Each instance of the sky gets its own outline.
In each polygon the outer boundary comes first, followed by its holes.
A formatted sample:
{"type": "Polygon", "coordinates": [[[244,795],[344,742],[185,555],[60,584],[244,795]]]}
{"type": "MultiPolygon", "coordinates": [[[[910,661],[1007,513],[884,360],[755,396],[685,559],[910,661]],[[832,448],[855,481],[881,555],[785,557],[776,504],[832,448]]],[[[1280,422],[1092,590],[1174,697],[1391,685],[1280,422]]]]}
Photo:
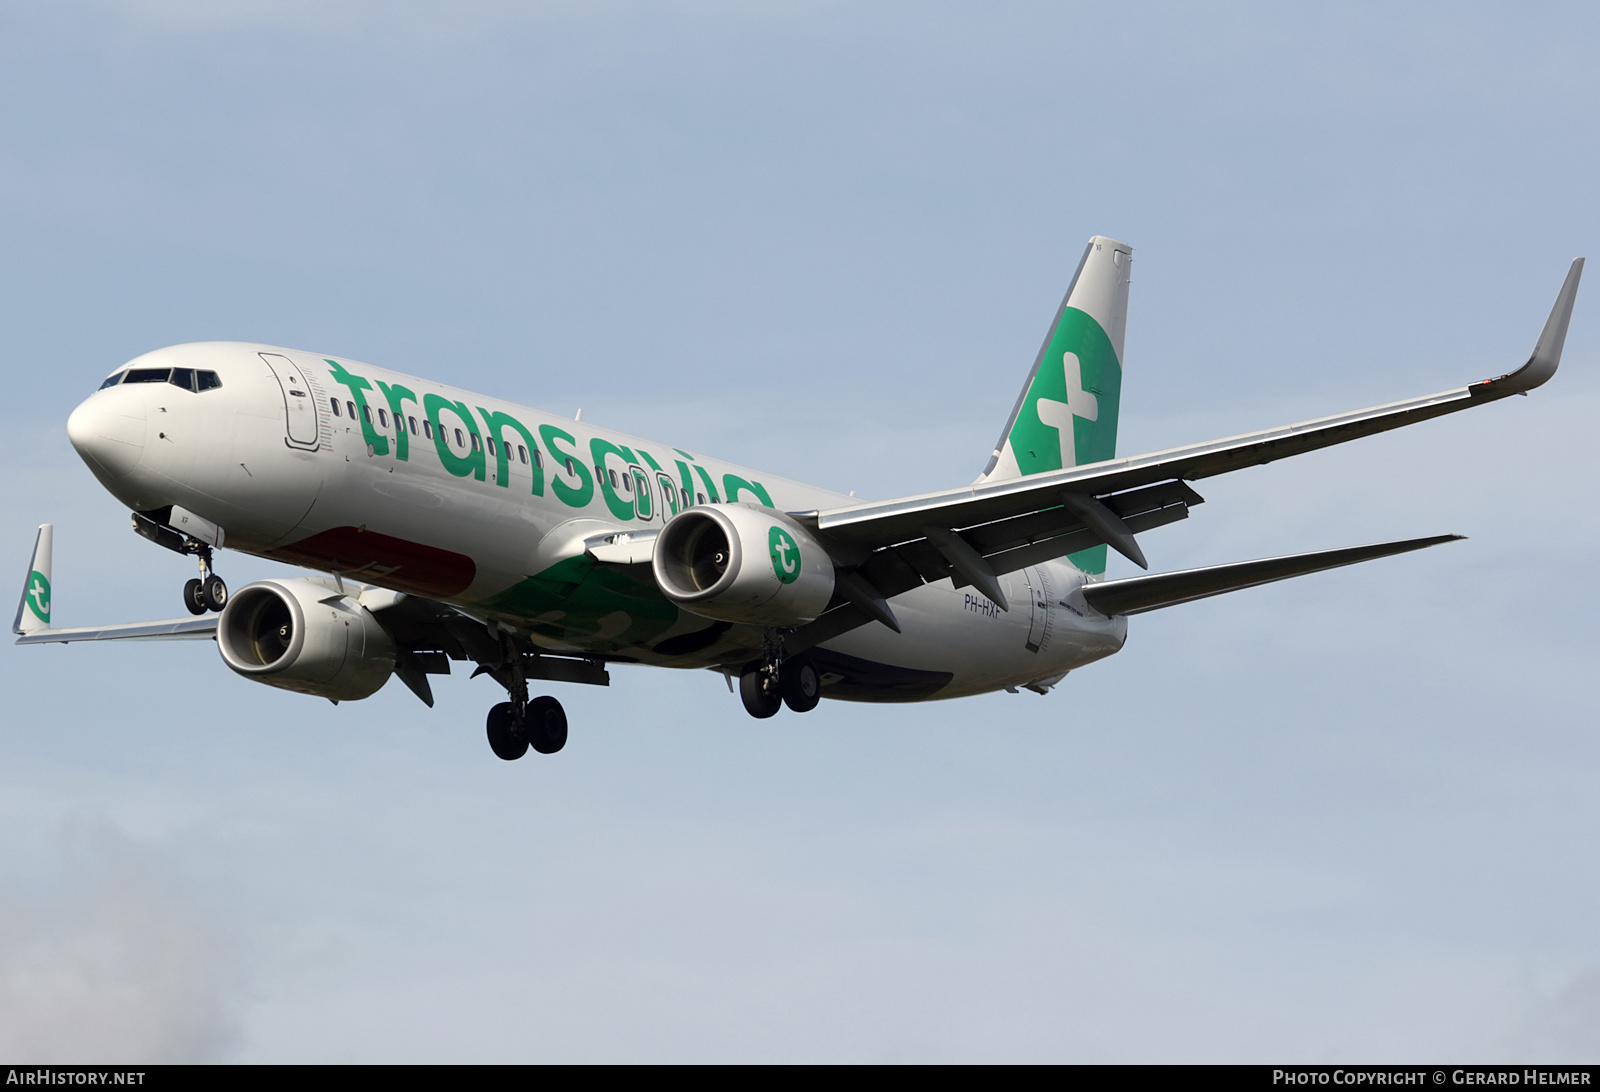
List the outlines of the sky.
{"type": "MultiPolygon", "coordinates": [[[[1468,541],[1133,618],[1127,647],[1052,691],[890,707],[836,703],[758,723],[711,673],[617,667],[609,689],[553,684],[573,727],[562,754],[500,763],[482,738],[492,682],[439,678],[432,711],[397,684],[339,707],[235,677],[207,642],[9,648],[0,658],[0,1057],[33,1062],[872,1061],[1600,1061],[1600,809],[1594,697],[1600,317],[1592,283],[1581,290],[1561,373],[1532,396],[1203,483],[1192,518],[1141,538],[1155,571],[1452,531],[1468,541]]],[[[267,342],[367,361],[879,499],[964,484],[981,471],[1089,235],[1126,240],[1136,254],[1118,450],[1132,454],[1424,394],[1507,372],[1526,359],[1571,258],[1598,251],[1599,16],[1590,6],[1485,4],[417,3],[108,0],[0,9],[0,369],[7,450],[1,542],[21,578],[38,523],[54,522],[56,625],[173,617],[192,563],[140,540],[66,442],[65,417],[118,364],[161,345],[216,338],[267,342]]],[[[283,567],[230,553],[217,565],[234,590],[283,567]]]]}

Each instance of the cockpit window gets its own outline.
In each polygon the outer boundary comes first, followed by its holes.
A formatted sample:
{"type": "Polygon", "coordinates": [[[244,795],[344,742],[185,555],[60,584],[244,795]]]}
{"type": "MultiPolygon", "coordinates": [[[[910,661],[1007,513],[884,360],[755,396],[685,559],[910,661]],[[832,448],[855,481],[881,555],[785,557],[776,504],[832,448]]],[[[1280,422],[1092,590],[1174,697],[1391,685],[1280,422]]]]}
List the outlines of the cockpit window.
{"type": "Polygon", "coordinates": [[[98,389],[102,390],[116,385],[122,381],[124,373],[120,371],[113,374],[104,380],[98,389]]]}
{"type": "Polygon", "coordinates": [[[163,383],[168,382],[172,369],[167,368],[158,369],[131,369],[126,372],[124,382],[129,384],[140,383],[163,383]]]}
{"type": "Polygon", "coordinates": [[[194,391],[194,369],[176,368],[172,370],[170,382],[174,385],[186,390],[194,391]]]}
{"type": "Polygon", "coordinates": [[[218,374],[213,371],[206,370],[196,372],[196,390],[200,392],[220,388],[221,384],[218,374]]]}

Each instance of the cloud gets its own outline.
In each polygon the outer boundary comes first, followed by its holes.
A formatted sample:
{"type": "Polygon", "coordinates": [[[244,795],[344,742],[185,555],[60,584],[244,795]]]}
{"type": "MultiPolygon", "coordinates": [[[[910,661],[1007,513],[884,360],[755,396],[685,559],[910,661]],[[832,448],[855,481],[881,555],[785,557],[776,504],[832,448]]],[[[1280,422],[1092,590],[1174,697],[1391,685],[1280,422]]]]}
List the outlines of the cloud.
{"type": "Polygon", "coordinates": [[[0,887],[0,1055],[33,1063],[182,1063],[214,1058],[224,1038],[215,937],[168,868],[104,819],[69,823],[59,840],[60,879],[44,892],[0,887]]]}

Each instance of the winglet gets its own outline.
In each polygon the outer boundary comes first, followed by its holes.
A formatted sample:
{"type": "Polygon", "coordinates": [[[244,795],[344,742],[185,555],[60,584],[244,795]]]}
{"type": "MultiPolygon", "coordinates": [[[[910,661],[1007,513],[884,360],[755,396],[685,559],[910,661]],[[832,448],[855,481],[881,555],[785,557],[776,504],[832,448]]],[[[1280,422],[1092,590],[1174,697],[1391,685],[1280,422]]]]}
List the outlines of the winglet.
{"type": "Polygon", "coordinates": [[[39,527],[28,573],[25,579],[13,627],[13,633],[24,635],[48,629],[50,624],[51,588],[50,584],[53,530],[53,525],[47,523],[39,527]]]}
{"type": "Polygon", "coordinates": [[[1556,371],[1559,365],[1585,260],[1580,257],[1574,259],[1533,352],[1528,361],[1515,372],[1485,382],[1483,386],[1488,387],[1496,394],[1524,393],[1545,383],[1556,371]]]}

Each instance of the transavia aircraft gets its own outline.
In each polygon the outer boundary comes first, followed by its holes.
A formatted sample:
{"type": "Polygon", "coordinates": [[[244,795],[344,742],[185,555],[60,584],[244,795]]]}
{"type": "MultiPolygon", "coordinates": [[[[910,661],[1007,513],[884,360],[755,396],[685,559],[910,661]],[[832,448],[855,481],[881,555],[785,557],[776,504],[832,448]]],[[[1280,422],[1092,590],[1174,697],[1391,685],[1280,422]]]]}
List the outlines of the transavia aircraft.
{"type": "Polygon", "coordinates": [[[1529,361],[1510,374],[1438,394],[1198,445],[1129,457],[1115,456],[1131,258],[1128,245],[1092,238],[988,464],[973,484],[930,494],[869,502],[354,361],[254,343],[196,343],[151,352],[116,370],[68,419],[70,441],[100,482],[132,511],[133,529],[155,544],[197,557],[200,575],[182,589],[191,618],[84,628],[50,628],[51,525],[41,526],[14,628],[23,644],[88,640],[215,638],[224,664],[247,679],[336,701],[368,698],[394,676],[431,707],[430,677],[469,660],[508,692],[488,715],[489,745],[503,759],[562,749],[567,717],[554,697],[528,697],[532,680],[606,685],[610,663],[721,671],[754,717],[812,710],[822,697],[901,703],[1024,688],[1044,695],[1070,671],[1121,650],[1130,615],[1452,540],[1443,535],[1106,581],[1107,547],[1148,568],[1136,535],[1184,518],[1202,499],[1188,483],[1488,403],[1541,386],[1557,370],[1584,261],[1574,260],[1529,361]],[[258,581],[229,594],[213,563],[224,546],[326,574],[258,581]]]}

